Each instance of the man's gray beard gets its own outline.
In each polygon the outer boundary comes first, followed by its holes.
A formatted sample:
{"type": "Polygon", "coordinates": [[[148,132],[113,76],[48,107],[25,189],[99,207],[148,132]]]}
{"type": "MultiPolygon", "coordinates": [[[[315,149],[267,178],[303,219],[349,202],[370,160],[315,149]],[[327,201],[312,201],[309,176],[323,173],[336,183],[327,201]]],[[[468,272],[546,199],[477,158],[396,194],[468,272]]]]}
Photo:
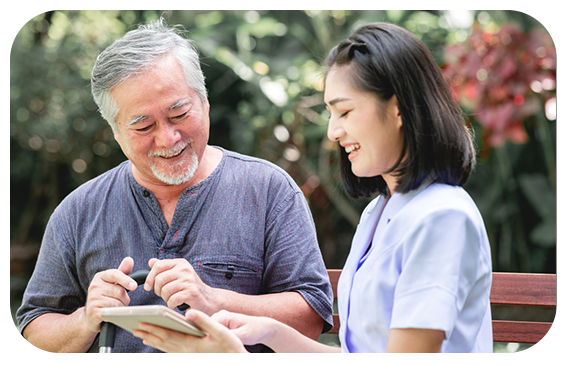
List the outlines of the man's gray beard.
{"type": "MultiPolygon", "coordinates": [[[[175,172],[175,165],[171,166],[173,171],[171,172],[166,172],[162,170],[157,168],[154,164],[151,164],[151,170],[156,178],[165,183],[171,185],[179,185],[184,183],[190,180],[194,175],[199,165],[198,158],[196,152],[191,144],[187,146],[191,150],[185,152],[190,152],[191,156],[190,164],[187,169],[183,171],[175,172]]],[[[186,161],[183,161],[177,164],[182,164],[186,161]]]]}

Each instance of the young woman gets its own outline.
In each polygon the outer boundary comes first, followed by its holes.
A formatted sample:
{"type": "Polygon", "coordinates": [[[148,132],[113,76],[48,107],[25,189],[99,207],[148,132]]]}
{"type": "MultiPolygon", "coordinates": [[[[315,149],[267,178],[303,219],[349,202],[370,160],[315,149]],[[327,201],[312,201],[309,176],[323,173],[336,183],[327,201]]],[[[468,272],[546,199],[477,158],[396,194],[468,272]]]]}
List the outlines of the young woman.
{"type": "Polygon", "coordinates": [[[222,311],[210,317],[191,309],[185,315],[210,334],[206,338],[199,339],[148,325],[135,334],[148,344],[166,351],[244,351],[243,344],[263,343],[277,352],[475,352],[492,352],[492,333],[489,297],[492,276],[490,248],[482,218],[471,197],[460,187],[466,182],[475,162],[475,153],[468,130],[434,59],[424,44],[408,31],[392,24],[374,23],[362,27],[330,52],[328,59],[324,100],[330,115],[328,138],[338,143],[342,180],[349,195],[357,197],[380,193],[363,211],[338,287],[341,348],[329,347],[306,338],[291,328],[269,318],[248,316],[222,311]]]}

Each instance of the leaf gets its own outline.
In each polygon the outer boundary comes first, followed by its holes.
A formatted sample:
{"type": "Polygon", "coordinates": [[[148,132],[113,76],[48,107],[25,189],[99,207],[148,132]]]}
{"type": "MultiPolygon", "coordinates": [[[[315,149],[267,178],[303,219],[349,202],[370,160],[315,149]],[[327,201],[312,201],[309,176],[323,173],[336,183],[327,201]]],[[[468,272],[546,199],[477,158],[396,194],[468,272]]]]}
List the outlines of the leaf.
{"type": "Polygon", "coordinates": [[[556,191],[550,185],[549,181],[544,175],[536,174],[526,174],[519,177],[519,184],[525,196],[541,218],[542,222],[535,227],[530,234],[530,237],[533,242],[543,247],[552,247],[556,245],[557,239],[556,191]]]}
{"type": "Polygon", "coordinates": [[[536,174],[526,174],[519,176],[518,180],[523,193],[540,217],[544,219],[552,216],[556,216],[556,193],[544,175],[536,174]]]}
{"type": "Polygon", "coordinates": [[[550,217],[543,222],[535,227],[531,233],[530,236],[533,242],[543,247],[552,247],[556,245],[557,237],[557,232],[556,217],[550,217]]]}

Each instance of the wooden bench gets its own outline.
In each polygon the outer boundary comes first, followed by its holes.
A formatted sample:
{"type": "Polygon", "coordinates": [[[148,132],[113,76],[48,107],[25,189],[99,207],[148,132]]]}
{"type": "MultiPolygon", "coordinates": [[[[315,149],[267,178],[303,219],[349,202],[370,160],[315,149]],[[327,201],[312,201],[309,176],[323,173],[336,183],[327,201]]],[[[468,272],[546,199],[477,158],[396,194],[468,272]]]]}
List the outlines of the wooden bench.
{"type": "MultiPolygon", "coordinates": [[[[490,299],[491,304],[502,305],[523,306],[556,307],[556,274],[535,274],[513,273],[493,273],[493,280],[490,299]]],[[[493,320],[493,341],[498,342],[510,342],[535,344],[543,338],[551,326],[552,322],[493,320]]],[[[337,285],[341,270],[327,270],[333,290],[334,298],[337,299],[337,285]]],[[[338,314],[333,314],[334,327],[329,333],[338,333],[340,325],[338,314]]]]}

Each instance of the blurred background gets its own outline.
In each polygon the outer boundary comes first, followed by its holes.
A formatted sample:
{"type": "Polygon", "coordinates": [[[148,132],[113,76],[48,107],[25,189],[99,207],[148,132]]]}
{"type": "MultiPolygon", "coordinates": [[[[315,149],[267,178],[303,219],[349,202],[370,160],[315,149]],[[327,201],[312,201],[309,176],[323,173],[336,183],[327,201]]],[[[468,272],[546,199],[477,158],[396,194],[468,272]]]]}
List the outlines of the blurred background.
{"type": "MultiPolygon", "coordinates": [[[[314,217],[320,246],[327,268],[342,268],[361,212],[369,199],[352,200],[345,194],[339,177],[335,146],[325,138],[329,114],[322,103],[323,79],[322,64],[329,50],[363,24],[378,21],[393,22],[413,32],[428,46],[446,76],[469,124],[474,130],[479,155],[476,169],[465,186],[482,213],[491,242],[494,271],[511,272],[556,273],[556,51],[552,40],[541,23],[524,13],[508,11],[197,11],[161,11],[53,11],[38,15],[23,26],[12,45],[10,64],[10,294],[12,316],[17,309],[35,263],[46,224],[53,210],[63,198],[82,183],[112,168],[125,159],[109,127],[99,115],[90,92],[90,74],[97,55],[115,40],[138,24],[164,16],[170,25],[182,24],[200,52],[209,95],[211,128],[210,144],[269,160],[287,170],[304,192],[314,217]]],[[[555,309],[514,309],[493,307],[494,319],[522,319],[553,321],[555,309]]],[[[519,351],[527,346],[517,344],[495,344],[495,351],[519,351]]],[[[338,343],[337,338],[327,337],[328,343],[338,343]]]]}

